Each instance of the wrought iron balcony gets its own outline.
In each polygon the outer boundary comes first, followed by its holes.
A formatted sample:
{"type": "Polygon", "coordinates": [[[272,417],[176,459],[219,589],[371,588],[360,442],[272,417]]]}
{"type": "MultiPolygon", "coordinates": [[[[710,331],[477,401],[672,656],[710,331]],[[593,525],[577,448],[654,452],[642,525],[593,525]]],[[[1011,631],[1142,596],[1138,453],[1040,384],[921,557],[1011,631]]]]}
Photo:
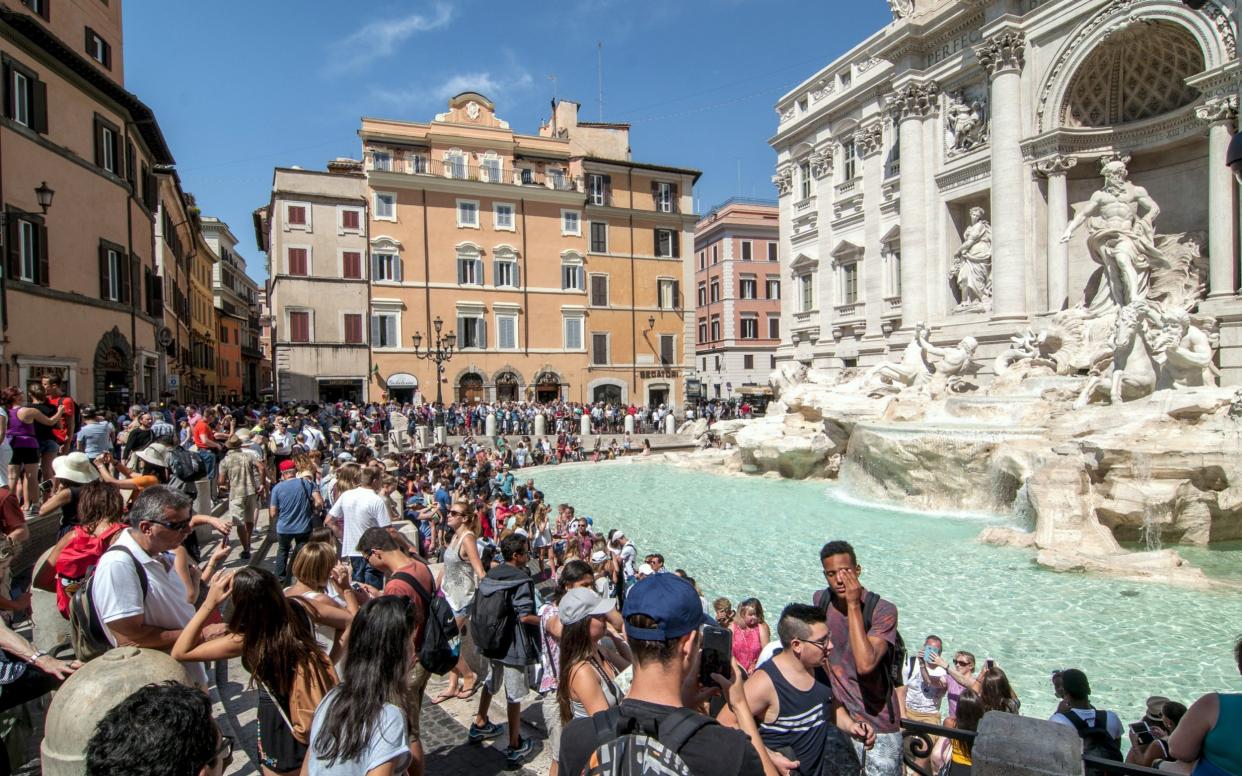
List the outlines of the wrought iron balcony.
{"type": "Polygon", "coordinates": [[[585,193],[582,176],[570,176],[568,171],[549,170],[543,165],[514,168],[512,162],[480,165],[469,164],[464,160],[438,160],[420,156],[411,156],[397,159],[388,159],[377,166],[373,158],[367,157],[367,171],[431,176],[458,180],[543,188],[561,191],[585,193]]]}

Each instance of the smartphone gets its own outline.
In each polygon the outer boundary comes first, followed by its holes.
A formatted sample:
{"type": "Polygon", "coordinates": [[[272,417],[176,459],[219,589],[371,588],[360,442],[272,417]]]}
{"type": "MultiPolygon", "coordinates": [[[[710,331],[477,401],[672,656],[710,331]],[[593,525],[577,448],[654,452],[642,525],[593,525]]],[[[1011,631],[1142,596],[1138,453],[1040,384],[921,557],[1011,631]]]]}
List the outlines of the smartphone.
{"type": "Polygon", "coordinates": [[[711,674],[718,674],[728,679],[732,679],[732,630],[715,626],[703,626],[700,659],[700,684],[705,687],[713,687],[717,685],[711,674]]]}
{"type": "Polygon", "coordinates": [[[1130,731],[1135,737],[1136,743],[1140,745],[1149,745],[1155,738],[1147,721],[1141,721],[1133,723],[1129,726],[1130,731]]]}
{"type": "Polygon", "coordinates": [[[985,661],[985,665],[987,670],[992,670],[995,666],[995,661],[991,658],[987,658],[985,661]]]}
{"type": "Polygon", "coordinates": [[[938,654],[936,650],[933,647],[927,646],[924,651],[924,661],[929,664],[933,663],[934,656],[938,654]]]}

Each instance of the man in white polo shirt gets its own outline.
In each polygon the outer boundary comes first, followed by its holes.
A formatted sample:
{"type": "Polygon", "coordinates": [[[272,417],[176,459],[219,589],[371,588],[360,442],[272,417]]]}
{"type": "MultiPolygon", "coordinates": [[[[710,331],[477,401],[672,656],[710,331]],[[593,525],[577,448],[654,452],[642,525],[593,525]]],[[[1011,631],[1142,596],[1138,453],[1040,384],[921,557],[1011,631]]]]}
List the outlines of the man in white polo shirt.
{"type": "MultiPolygon", "coordinates": [[[[129,552],[110,550],[101,557],[92,581],[92,600],[110,642],[115,645],[131,644],[165,652],[169,651],[195,612],[195,607],[189,603],[185,585],[174,569],[172,552],[185,538],[191,529],[190,498],[163,485],[146,488],[134,501],[129,516],[130,528],[121,532],[113,546],[123,548],[129,552]],[[148,582],[146,595],[135,561],[142,566],[148,582]]],[[[201,663],[185,663],[189,677],[204,687],[207,683],[206,673],[201,663]]]]}
{"type": "Polygon", "coordinates": [[[342,552],[351,564],[352,578],[355,582],[368,584],[379,590],[384,586],[384,580],[382,574],[370,567],[357,548],[358,541],[366,530],[373,527],[388,528],[391,533],[399,533],[391,525],[391,520],[385,499],[377,493],[383,475],[373,467],[362,467],[359,477],[360,486],[344,492],[339,495],[330,509],[328,520],[332,527],[340,532],[342,552]]]}

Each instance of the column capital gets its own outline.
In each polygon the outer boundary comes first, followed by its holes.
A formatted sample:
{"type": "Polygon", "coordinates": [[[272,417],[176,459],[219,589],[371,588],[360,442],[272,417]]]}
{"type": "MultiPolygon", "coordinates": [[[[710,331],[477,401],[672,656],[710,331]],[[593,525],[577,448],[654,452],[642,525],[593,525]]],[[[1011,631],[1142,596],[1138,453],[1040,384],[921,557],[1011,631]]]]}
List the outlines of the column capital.
{"type": "Polygon", "coordinates": [[[937,99],[940,92],[938,84],[934,81],[923,83],[909,83],[886,96],[887,105],[893,116],[895,123],[908,119],[921,119],[933,113],[937,106],[937,99]]]}
{"type": "Polygon", "coordinates": [[[1238,96],[1234,94],[1211,97],[1202,104],[1195,107],[1195,115],[1198,120],[1207,124],[1226,123],[1232,124],[1238,116],[1238,96]]]}
{"type": "Polygon", "coordinates": [[[833,172],[834,162],[833,150],[831,145],[828,144],[816,149],[810,154],[809,158],[812,174],[817,178],[821,179],[829,175],[833,172]]]}
{"type": "Polygon", "coordinates": [[[883,143],[883,134],[882,125],[878,122],[860,128],[854,133],[853,138],[860,155],[865,158],[874,155],[881,150],[883,143]]]}
{"type": "Polygon", "coordinates": [[[973,49],[978,62],[988,73],[989,77],[993,77],[1000,73],[1010,70],[1021,71],[1024,65],[1024,57],[1026,42],[1024,33],[1017,30],[1006,30],[990,37],[973,49]]]}
{"type": "Polygon", "coordinates": [[[792,193],[793,183],[793,165],[788,163],[783,163],[777,167],[776,173],[772,178],[772,183],[778,188],[778,196],[784,196],[792,193]]]}
{"type": "Polygon", "coordinates": [[[1035,163],[1035,169],[1041,175],[1047,177],[1051,177],[1055,175],[1064,175],[1079,162],[1076,157],[1060,155],[1056,155],[1042,160],[1035,163]]]}

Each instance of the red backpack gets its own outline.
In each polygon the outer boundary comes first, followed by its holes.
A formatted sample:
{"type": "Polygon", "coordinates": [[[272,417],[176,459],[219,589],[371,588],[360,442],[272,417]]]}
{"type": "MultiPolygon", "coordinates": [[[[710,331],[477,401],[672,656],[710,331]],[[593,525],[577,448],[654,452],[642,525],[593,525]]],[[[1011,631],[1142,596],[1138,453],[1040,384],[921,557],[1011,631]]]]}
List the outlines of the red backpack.
{"type": "Polygon", "coordinates": [[[57,605],[62,615],[68,620],[70,603],[74,594],[93,572],[104,552],[108,547],[113,537],[126,526],[123,523],[110,528],[99,536],[94,535],[80,526],[74,526],[71,540],[60,552],[55,566],[57,605]]]}

